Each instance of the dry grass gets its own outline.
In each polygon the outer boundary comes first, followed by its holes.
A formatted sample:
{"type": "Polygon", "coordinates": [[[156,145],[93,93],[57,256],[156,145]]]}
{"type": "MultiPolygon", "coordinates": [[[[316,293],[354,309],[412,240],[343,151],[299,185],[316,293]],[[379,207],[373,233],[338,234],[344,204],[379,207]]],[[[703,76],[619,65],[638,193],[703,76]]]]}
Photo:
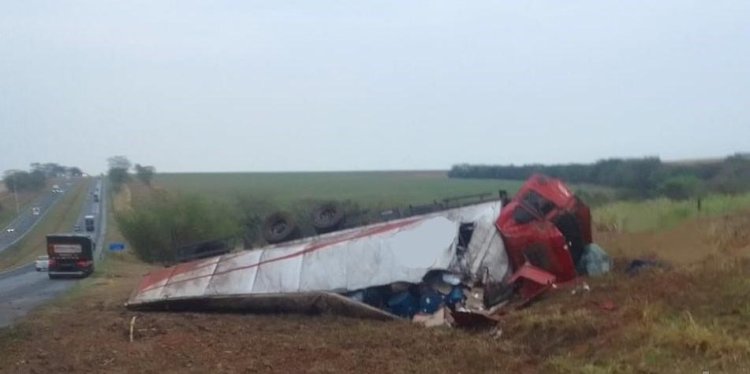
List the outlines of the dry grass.
{"type": "Polygon", "coordinates": [[[428,330],[406,322],[380,322],[330,316],[173,313],[134,313],[121,307],[140,275],[149,269],[126,255],[111,258],[107,266],[65,298],[35,313],[19,325],[0,334],[0,362],[11,363],[0,372],[230,372],[563,372],[578,373],[641,372],[650,373],[710,371],[733,372],[750,365],[749,300],[734,297],[750,291],[750,283],[735,280],[750,275],[750,262],[706,263],[696,267],[668,271],[652,270],[632,279],[620,273],[589,281],[592,292],[574,295],[561,289],[526,310],[511,312],[501,321],[502,337],[494,340],[487,332],[468,332],[440,328],[428,330]],[[128,342],[128,328],[132,316],[136,316],[134,342],[128,342]],[[611,312],[600,307],[601,303],[612,300],[617,308],[611,312]]]}
{"type": "MultiPolygon", "coordinates": [[[[750,367],[750,260],[725,254],[743,249],[748,243],[741,234],[721,241],[736,228],[721,221],[743,223],[747,213],[706,221],[694,227],[691,222],[660,234],[669,238],[699,229],[700,244],[691,249],[695,260],[678,263],[671,269],[649,269],[632,278],[622,272],[626,261],[618,260],[614,273],[588,281],[592,291],[573,295],[565,288],[551,293],[527,309],[509,312],[501,321],[502,336],[497,340],[485,332],[468,332],[445,329],[426,329],[407,323],[378,322],[330,316],[169,313],[133,313],[121,306],[147,267],[126,254],[111,257],[103,268],[68,296],[39,311],[15,327],[0,333],[0,372],[293,372],[411,372],[466,373],[483,372],[606,373],[739,372],[750,367]],[[132,317],[137,315],[134,343],[128,342],[128,327],[132,317]],[[615,305],[614,311],[601,306],[610,302],[615,305]]],[[[620,233],[598,234],[614,245],[620,234],[635,248],[643,245],[637,239],[670,244],[670,240],[620,233]]],[[[679,259],[679,248],[667,247],[663,252],[667,260],[679,259]]],[[[623,245],[620,256],[631,255],[623,245]]]]}

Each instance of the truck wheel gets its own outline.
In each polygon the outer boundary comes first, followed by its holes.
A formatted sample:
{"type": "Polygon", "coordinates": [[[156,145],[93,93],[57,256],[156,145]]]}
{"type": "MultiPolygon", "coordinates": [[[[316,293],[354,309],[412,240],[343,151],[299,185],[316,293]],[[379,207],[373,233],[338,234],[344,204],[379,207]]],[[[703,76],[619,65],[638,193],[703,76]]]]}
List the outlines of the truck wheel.
{"type": "Polygon", "coordinates": [[[289,215],[284,213],[276,213],[266,218],[263,228],[263,238],[270,244],[274,244],[299,238],[300,233],[299,228],[289,215]]]}
{"type": "Polygon", "coordinates": [[[340,229],[344,222],[345,218],[345,214],[341,206],[335,203],[324,203],[314,209],[311,216],[313,227],[318,234],[328,233],[340,229]]]}

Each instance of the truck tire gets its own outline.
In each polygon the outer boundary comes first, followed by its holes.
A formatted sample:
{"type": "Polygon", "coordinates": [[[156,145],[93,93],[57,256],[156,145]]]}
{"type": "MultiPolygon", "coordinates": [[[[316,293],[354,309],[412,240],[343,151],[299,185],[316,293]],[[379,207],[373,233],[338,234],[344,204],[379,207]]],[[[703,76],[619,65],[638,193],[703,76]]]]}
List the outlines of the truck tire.
{"type": "Polygon", "coordinates": [[[265,219],[263,227],[263,238],[270,244],[275,244],[296,239],[299,237],[300,231],[298,227],[291,217],[288,214],[279,212],[271,215],[265,219]]]}
{"type": "Polygon", "coordinates": [[[311,215],[311,220],[316,233],[321,234],[335,231],[341,228],[345,219],[345,214],[341,206],[335,203],[324,203],[314,209],[311,215]]]}

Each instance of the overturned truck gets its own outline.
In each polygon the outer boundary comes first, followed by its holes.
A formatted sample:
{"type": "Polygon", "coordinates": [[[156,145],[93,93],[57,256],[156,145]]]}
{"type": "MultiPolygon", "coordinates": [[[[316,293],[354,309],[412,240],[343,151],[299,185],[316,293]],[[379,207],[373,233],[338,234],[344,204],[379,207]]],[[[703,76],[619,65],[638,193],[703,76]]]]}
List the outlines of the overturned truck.
{"type": "Polygon", "coordinates": [[[152,272],[144,277],[126,304],[131,309],[206,310],[229,310],[264,313],[329,311],[346,315],[383,319],[410,318],[434,314],[453,315],[456,322],[464,313],[490,316],[517,295],[521,305],[528,303],[556,283],[571,281],[586,269],[580,265],[592,241],[589,209],[561,181],[541,175],[533,175],[511,201],[501,199],[349,229],[252,250],[237,252],[189,262],[152,272]]]}

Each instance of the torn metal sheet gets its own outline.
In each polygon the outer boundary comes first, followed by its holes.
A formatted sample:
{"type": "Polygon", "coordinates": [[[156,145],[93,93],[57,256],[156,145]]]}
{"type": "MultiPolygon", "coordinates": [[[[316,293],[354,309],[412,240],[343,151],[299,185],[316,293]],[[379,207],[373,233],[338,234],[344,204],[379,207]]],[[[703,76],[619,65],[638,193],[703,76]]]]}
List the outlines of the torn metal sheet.
{"type": "Polygon", "coordinates": [[[385,311],[334,293],[322,292],[310,292],[308,293],[245,295],[228,295],[197,298],[183,298],[167,299],[150,303],[132,305],[130,309],[141,310],[186,311],[212,311],[219,310],[227,312],[245,312],[261,314],[286,313],[314,314],[323,313],[328,313],[352,317],[379,320],[395,320],[400,318],[385,311]]]}
{"type": "MultiPolygon", "coordinates": [[[[487,273],[496,279],[505,279],[510,271],[502,239],[495,227],[495,221],[500,212],[501,203],[496,201],[356,228],[256,250],[245,251],[186,263],[153,272],[144,277],[127,303],[131,308],[152,303],[163,304],[169,300],[179,301],[183,306],[187,300],[220,298],[253,301],[247,296],[272,295],[295,295],[318,292],[341,293],[400,282],[417,283],[431,270],[450,270],[477,279],[487,273]],[[474,223],[475,229],[465,253],[459,256],[456,249],[461,223],[474,223]]],[[[283,309],[283,296],[279,296],[276,303],[283,309]]]]}

